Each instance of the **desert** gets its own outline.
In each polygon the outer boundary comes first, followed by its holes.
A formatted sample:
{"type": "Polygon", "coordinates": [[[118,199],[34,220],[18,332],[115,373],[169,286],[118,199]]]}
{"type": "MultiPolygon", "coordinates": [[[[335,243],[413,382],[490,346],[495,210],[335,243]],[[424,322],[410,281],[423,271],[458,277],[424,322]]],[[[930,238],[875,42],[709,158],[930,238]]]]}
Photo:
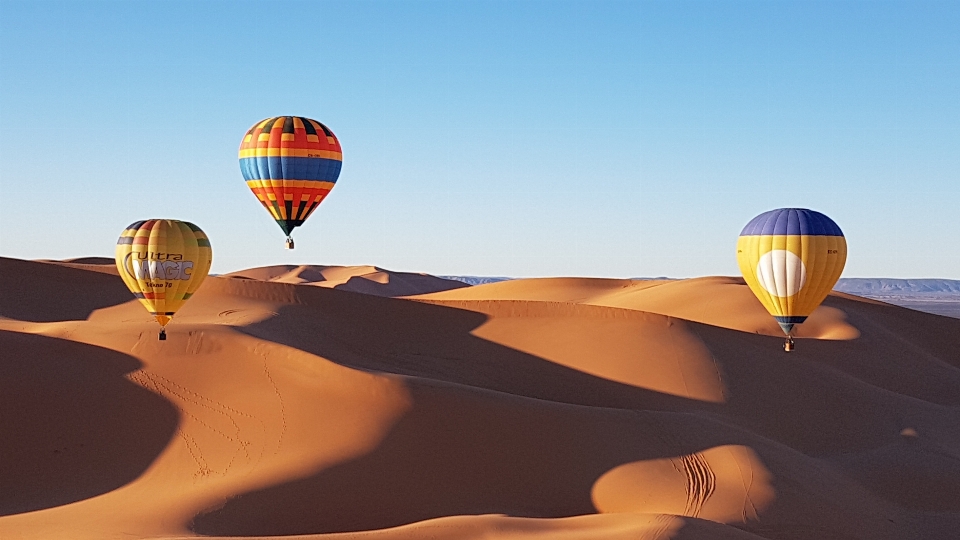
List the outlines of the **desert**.
{"type": "Polygon", "coordinates": [[[2,453],[0,464],[0,536],[15,539],[98,538],[630,538],[657,539],[950,538],[960,527],[960,320],[834,292],[800,329],[797,350],[786,355],[779,346],[783,335],[740,278],[710,277],[680,280],[522,279],[472,286],[426,275],[397,273],[373,267],[267,266],[209,278],[169,325],[169,340],[157,341],[155,321],[123,286],[110,259],[87,258],[65,262],[0,259],[2,453]]]}
{"type": "Polygon", "coordinates": [[[551,0],[190,1],[1,0],[0,22],[0,540],[960,540],[960,2],[901,0],[551,0]]]}

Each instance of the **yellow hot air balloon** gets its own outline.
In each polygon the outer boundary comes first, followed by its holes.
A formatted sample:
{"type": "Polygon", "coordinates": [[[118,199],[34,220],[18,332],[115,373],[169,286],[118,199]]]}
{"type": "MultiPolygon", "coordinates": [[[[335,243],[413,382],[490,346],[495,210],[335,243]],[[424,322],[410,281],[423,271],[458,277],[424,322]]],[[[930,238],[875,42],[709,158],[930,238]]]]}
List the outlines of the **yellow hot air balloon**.
{"type": "Polygon", "coordinates": [[[212,251],[210,243],[204,232],[192,223],[174,220],[154,219],[132,223],[124,230],[117,243],[115,259],[121,277],[129,288],[161,326],[159,340],[166,340],[165,327],[179,309],[195,292],[208,274],[212,261],[212,251]]]}
{"type": "Polygon", "coordinates": [[[847,248],[845,238],[836,223],[821,213],[805,209],[788,208],[774,210],[761,214],[748,223],[741,233],[737,245],[737,257],[740,269],[747,284],[770,314],[777,320],[787,337],[784,348],[787,352],[794,347],[792,336],[794,325],[803,323],[827,296],[841,275],[846,260],[847,248]]]}

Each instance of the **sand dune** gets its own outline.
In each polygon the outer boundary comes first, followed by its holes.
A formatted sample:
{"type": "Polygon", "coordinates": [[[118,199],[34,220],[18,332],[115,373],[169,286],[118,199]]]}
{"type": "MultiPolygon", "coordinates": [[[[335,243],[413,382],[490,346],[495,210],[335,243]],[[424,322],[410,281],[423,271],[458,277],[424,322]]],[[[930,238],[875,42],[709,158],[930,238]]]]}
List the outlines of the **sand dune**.
{"type": "Polygon", "coordinates": [[[309,285],[331,288],[381,296],[394,297],[429,293],[466,287],[467,285],[458,281],[422,274],[390,271],[372,266],[358,266],[276,265],[245,270],[227,274],[223,277],[242,278],[282,283],[309,285]]]}
{"type": "MultiPolygon", "coordinates": [[[[745,283],[742,278],[708,277],[683,280],[629,280],[582,278],[548,278],[517,280],[481,285],[469,288],[414,297],[425,300],[448,301],[491,298],[517,300],[552,301],[622,308],[661,314],[721,327],[779,337],[783,332],[752,295],[744,294],[745,283]]],[[[798,327],[798,336],[825,339],[850,339],[856,336],[858,330],[844,323],[842,312],[827,307],[816,311],[807,322],[798,327]]]]}
{"type": "Polygon", "coordinates": [[[257,537],[406,539],[410,538],[809,539],[948,538],[960,528],[960,321],[835,293],[811,318],[795,353],[782,353],[777,328],[741,281],[730,277],[657,282],[578,279],[519,280],[425,294],[443,284],[426,275],[389,273],[373,267],[267,267],[209,279],[168,327],[169,341],[156,341],[157,326],[116,277],[73,262],[54,264],[0,258],[0,412],[0,453],[0,538],[130,538],[257,537]]]}
{"type": "Polygon", "coordinates": [[[58,260],[40,260],[35,262],[41,262],[79,269],[88,270],[115,275],[119,274],[118,273],[114,259],[103,257],[81,257],[72,259],[58,260]]]}

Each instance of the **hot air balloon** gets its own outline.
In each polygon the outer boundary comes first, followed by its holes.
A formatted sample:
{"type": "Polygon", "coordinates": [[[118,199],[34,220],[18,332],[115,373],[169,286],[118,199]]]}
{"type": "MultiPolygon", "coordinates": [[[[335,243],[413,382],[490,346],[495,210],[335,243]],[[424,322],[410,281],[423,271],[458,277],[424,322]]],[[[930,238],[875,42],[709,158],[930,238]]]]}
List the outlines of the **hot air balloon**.
{"type": "Polygon", "coordinates": [[[827,296],[841,275],[845,263],[847,251],[845,238],[836,223],[822,213],[805,209],[787,208],[765,212],[749,222],[740,234],[737,246],[737,257],[740,269],[747,284],[766,309],[777,321],[787,337],[783,348],[788,352],[794,348],[793,335],[794,326],[802,323],[827,296]]]}
{"type": "Polygon", "coordinates": [[[155,316],[161,327],[159,339],[166,340],[165,327],[179,309],[197,290],[207,275],[212,261],[212,251],[210,243],[204,232],[193,223],[164,219],[154,219],[132,223],[124,230],[116,244],[115,261],[122,279],[151,315],[155,316]]]}
{"type": "Polygon", "coordinates": [[[239,152],[240,168],[248,186],[286,234],[286,249],[293,249],[292,230],[302,225],[333,188],[340,174],[342,163],[341,145],[331,130],[319,122],[304,117],[282,116],[262,120],[249,129],[242,140],[239,152]]]}

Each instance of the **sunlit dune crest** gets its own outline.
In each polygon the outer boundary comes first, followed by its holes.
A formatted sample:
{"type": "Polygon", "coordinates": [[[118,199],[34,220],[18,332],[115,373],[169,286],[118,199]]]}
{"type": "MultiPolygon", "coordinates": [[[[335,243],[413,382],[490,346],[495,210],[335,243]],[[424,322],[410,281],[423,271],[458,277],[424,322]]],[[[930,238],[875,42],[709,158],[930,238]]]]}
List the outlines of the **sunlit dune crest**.
{"type": "Polygon", "coordinates": [[[274,266],[209,277],[167,328],[168,341],[157,341],[157,326],[104,260],[57,261],[0,260],[0,487],[0,538],[39,539],[254,537],[413,539],[617,539],[950,538],[960,526],[960,320],[928,314],[836,292],[799,329],[796,351],[783,353],[781,332],[740,279],[723,277],[654,281],[565,278],[516,280],[471,287],[428,275],[393,272],[374,267],[274,266]]]}
{"type": "MultiPolygon", "coordinates": [[[[585,278],[548,278],[505,281],[415,297],[419,299],[442,301],[492,299],[510,300],[555,301],[610,307],[649,312],[731,329],[773,336],[781,336],[782,332],[776,323],[749,292],[742,278],[722,277],[705,277],[682,280],[628,280],[585,278]]],[[[824,339],[854,339],[859,335],[858,330],[847,322],[842,311],[832,307],[833,302],[829,301],[820,308],[802,325],[798,326],[797,336],[824,339]]]]}

